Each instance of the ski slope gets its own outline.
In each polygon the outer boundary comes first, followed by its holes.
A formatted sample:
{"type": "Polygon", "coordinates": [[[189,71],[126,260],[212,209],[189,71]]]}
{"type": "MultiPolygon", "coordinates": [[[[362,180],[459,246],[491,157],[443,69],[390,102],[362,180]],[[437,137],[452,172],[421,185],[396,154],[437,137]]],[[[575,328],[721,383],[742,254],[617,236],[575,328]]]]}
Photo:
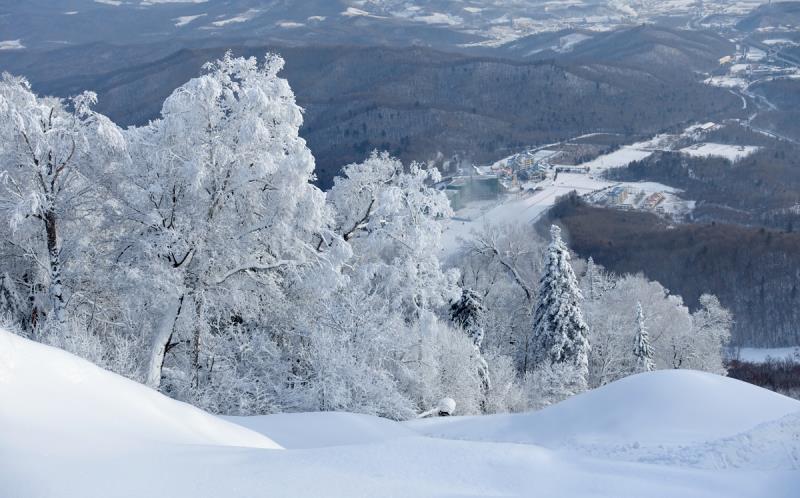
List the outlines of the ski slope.
{"type": "Polygon", "coordinates": [[[221,420],[61,352],[0,330],[0,495],[4,498],[83,498],[398,497],[447,497],[516,496],[626,498],[796,497],[800,484],[798,449],[800,402],[725,378],[693,372],[665,371],[632,377],[535,413],[423,420],[401,423],[375,417],[343,413],[286,414],[221,420]]]}
{"type": "Polygon", "coordinates": [[[613,168],[619,168],[627,166],[633,162],[645,159],[654,153],[652,151],[639,149],[633,146],[625,146],[615,151],[598,157],[590,161],[580,164],[581,167],[587,167],[593,175],[601,174],[606,171],[613,168]]]}
{"type": "Polygon", "coordinates": [[[555,204],[560,197],[574,191],[582,195],[615,185],[615,183],[578,173],[560,173],[556,179],[543,182],[540,190],[507,196],[498,203],[470,203],[465,210],[458,211],[455,218],[443,221],[442,250],[440,257],[445,258],[457,252],[464,240],[468,240],[474,231],[479,231],[485,227],[507,224],[529,224],[534,222],[555,204]],[[474,206],[478,206],[476,212],[474,206]]]}

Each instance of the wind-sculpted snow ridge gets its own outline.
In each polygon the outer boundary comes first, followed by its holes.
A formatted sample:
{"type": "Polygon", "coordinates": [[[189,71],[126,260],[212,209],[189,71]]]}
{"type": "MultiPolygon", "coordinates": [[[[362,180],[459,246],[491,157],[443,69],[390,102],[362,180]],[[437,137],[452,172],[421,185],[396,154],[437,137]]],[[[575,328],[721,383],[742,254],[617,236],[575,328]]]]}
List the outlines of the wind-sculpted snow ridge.
{"type": "Polygon", "coordinates": [[[797,458],[799,416],[786,414],[800,409],[800,403],[724,378],[692,372],[668,372],[635,376],[533,414],[440,419],[400,423],[376,417],[346,413],[281,414],[224,421],[103,370],[73,356],[0,330],[0,497],[5,498],[139,498],[360,497],[416,497],[539,496],[551,498],[678,498],[795,498],[800,474],[785,458],[797,458]],[[643,440],[652,451],[628,462],[616,458],[612,451],[601,452],[602,444],[619,440],[643,440]],[[597,443],[585,455],[563,443],[576,439],[597,443]],[[459,440],[424,436],[438,432],[459,440]],[[558,451],[531,443],[539,439],[558,451]],[[750,432],[733,434],[745,425],[750,432]],[[288,448],[279,452],[275,440],[288,448]],[[731,432],[729,438],[713,438],[731,432]],[[235,421],[257,432],[229,422],[235,421]]]}

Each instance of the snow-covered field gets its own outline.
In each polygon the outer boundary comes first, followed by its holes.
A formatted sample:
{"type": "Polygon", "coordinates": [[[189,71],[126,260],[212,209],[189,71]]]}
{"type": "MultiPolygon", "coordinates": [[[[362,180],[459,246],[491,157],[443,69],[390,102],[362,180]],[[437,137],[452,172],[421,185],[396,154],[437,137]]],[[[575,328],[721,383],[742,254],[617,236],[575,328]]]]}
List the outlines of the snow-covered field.
{"type": "MultiPolygon", "coordinates": [[[[518,192],[512,193],[496,201],[483,201],[471,202],[465,207],[457,211],[452,219],[444,220],[442,239],[442,257],[445,258],[457,252],[465,240],[469,240],[474,232],[478,232],[485,227],[507,224],[531,224],[538,220],[560,197],[574,191],[580,195],[588,195],[596,192],[598,197],[611,187],[619,186],[632,192],[647,195],[658,193],[664,194],[664,200],[660,205],[664,213],[680,215],[692,210],[694,206],[694,201],[685,201],[675,195],[680,190],[655,182],[613,182],[597,177],[590,170],[590,174],[560,172],[556,179],[549,179],[538,184],[535,191],[518,192]]],[[[636,195],[631,195],[624,205],[633,209],[645,209],[636,195]]],[[[614,164],[620,164],[633,157],[628,150],[625,157],[618,157],[614,164]]],[[[596,196],[588,196],[590,201],[597,202],[596,196]]]]}
{"type": "Polygon", "coordinates": [[[0,50],[20,50],[25,48],[25,47],[18,38],[17,40],[10,40],[0,41],[0,50]]]}
{"type": "Polygon", "coordinates": [[[585,194],[614,185],[610,182],[579,173],[560,173],[555,180],[549,179],[540,184],[541,190],[510,195],[497,202],[487,202],[471,203],[464,209],[458,211],[453,219],[445,221],[442,244],[442,251],[444,255],[452,254],[459,248],[463,240],[468,239],[471,233],[479,230],[486,226],[505,224],[530,223],[535,221],[554,204],[559,197],[574,191],[580,194],[585,194]]]}
{"type": "Polygon", "coordinates": [[[530,414],[440,418],[400,423],[369,416],[343,413],[288,414],[223,420],[163,396],[67,354],[0,330],[0,488],[3,498],[90,498],[94,497],[169,498],[284,496],[289,497],[413,497],[520,496],[623,498],[692,497],[795,497],[800,486],[800,402],[737,381],[693,371],[664,371],[634,376],[530,414]]]}
{"type": "Polygon", "coordinates": [[[733,351],[732,356],[742,361],[757,363],[763,363],[771,359],[780,360],[789,359],[800,363],[800,347],[770,348],[754,348],[744,347],[733,351]]]}
{"type": "Polygon", "coordinates": [[[703,82],[709,85],[723,88],[742,89],[746,89],[748,85],[748,81],[742,78],[725,75],[721,76],[713,76],[708,78],[703,82]]]}
{"type": "Polygon", "coordinates": [[[760,147],[754,146],[730,145],[714,143],[700,143],[681,149],[680,152],[694,157],[721,157],[734,162],[744,158],[757,151],[760,147]]]}
{"type": "Polygon", "coordinates": [[[588,167],[590,172],[594,174],[600,173],[612,168],[624,167],[635,161],[644,159],[652,155],[652,151],[641,150],[631,146],[625,146],[613,152],[598,157],[579,166],[584,167],[588,167]]]}

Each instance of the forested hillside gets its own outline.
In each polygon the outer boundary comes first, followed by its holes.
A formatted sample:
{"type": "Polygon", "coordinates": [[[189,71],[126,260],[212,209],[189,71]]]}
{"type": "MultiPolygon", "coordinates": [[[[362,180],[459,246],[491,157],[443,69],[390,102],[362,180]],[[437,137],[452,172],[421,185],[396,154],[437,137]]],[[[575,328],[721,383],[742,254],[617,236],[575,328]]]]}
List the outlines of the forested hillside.
{"type": "Polygon", "coordinates": [[[627,167],[610,172],[610,178],[631,181],[657,181],[682,189],[682,196],[697,201],[697,205],[691,216],[692,220],[703,222],[717,221],[758,227],[762,226],[791,232],[800,227],[800,213],[796,210],[800,200],[800,172],[797,167],[798,146],[787,142],[779,142],[765,138],[752,143],[763,144],[761,149],[733,164],[727,159],[720,157],[693,157],[677,152],[656,153],[644,160],[634,162],[627,167]]]}
{"type": "MultiPolygon", "coordinates": [[[[703,38],[704,43],[675,32],[656,28],[635,28],[616,33],[594,50],[548,60],[529,61],[447,53],[425,48],[347,47],[239,46],[233,50],[238,55],[257,55],[273,49],[286,57],[286,77],[292,82],[299,104],[306,110],[302,134],[317,158],[317,174],[320,185],[327,189],[343,164],[358,160],[375,147],[390,152],[404,160],[426,160],[455,155],[479,162],[493,161],[523,147],[566,139],[595,131],[645,135],[695,120],[741,115],[739,99],[725,90],[698,83],[694,70],[705,68],[722,53],[720,37],[703,38]],[[682,53],[682,60],[672,57],[674,51],[682,53]]],[[[173,53],[160,46],[118,48],[93,44],[84,49],[69,48],[23,58],[6,55],[6,66],[16,73],[28,75],[37,91],[66,97],[87,89],[99,93],[98,110],[123,125],[140,124],[157,117],[162,100],[184,81],[200,74],[203,62],[222,56],[223,48],[188,48],[173,53]],[[94,61],[87,66],[79,61],[94,61]]]]}
{"type": "Polygon", "coordinates": [[[718,296],[722,304],[731,310],[735,318],[732,330],[734,344],[761,346],[797,345],[800,339],[796,325],[800,319],[800,276],[793,269],[800,266],[800,233],[714,222],[673,224],[648,213],[626,212],[589,206],[576,197],[567,197],[553,210],[548,220],[563,224],[572,248],[583,257],[590,257],[618,273],[643,273],[649,278],[657,280],[672,292],[683,296],[690,308],[698,306],[701,293],[710,292],[718,296]]]}

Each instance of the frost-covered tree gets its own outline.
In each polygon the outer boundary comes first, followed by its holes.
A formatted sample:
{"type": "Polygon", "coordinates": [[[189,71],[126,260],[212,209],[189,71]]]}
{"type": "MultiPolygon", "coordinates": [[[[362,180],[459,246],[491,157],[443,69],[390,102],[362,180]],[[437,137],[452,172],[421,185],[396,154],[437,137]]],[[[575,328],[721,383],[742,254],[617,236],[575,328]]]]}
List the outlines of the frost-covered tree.
{"type": "Polygon", "coordinates": [[[633,354],[635,359],[635,372],[645,372],[652,371],[654,367],[653,360],[653,354],[649,339],[649,334],[646,326],[644,313],[641,303],[637,301],[636,326],[636,332],[634,340],[633,354]]]}
{"type": "Polygon", "coordinates": [[[498,413],[523,411],[529,408],[520,377],[513,357],[499,353],[496,349],[491,349],[484,352],[484,357],[489,367],[489,375],[492,382],[491,389],[483,401],[483,412],[488,413],[498,413]]]}
{"type": "Polygon", "coordinates": [[[336,292],[310,303],[301,328],[306,332],[300,343],[303,379],[299,379],[301,388],[293,400],[293,408],[305,411],[328,410],[340,410],[366,413],[397,419],[413,417],[416,412],[414,399],[401,380],[413,376],[405,360],[416,344],[412,329],[400,312],[381,296],[359,286],[346,284],[340,285],[336,292]]]}
{"type": "Polygon", "coordinates": [[[463,288],[461,297],[452,304],[450,311],[451,319],[455,325],[461,328],[477,348],[481,347],[483,341],[484,335],[483,323],[485,311],[480,297],[474,290],[463,288]]]}
{"type": "Polygon", "coordinates": [[[583,276],[581,280],[581,289],[587,301],[594,301],[600,299],[603,294],[612,287],[613,283],[612,278],[602,266],[596,264],[591,256],[586,263],[586,268],[583,276]]]}
{"type": "Polygon", "coordinates": [[[431,315],[427,315],[408,328],[413,344],[401,362],[405,369],[405,376],[402,371],[398,377],[404,389],[415,401],[418,413],[426,411],[437,404],[439,400],[446,397],[456,400],[457,414],[476,414],[482,411],[486,398],[482,388],[482,380],[474,364],[475,352],[474,343],[461,331],[453,328],[431,315]]]}
{"type": "Polygon", "coordinates": [[[531,370],[525,373],[522,382],[528,409],[540,409],[563,400],[586,390],[586,379],[579,369],[569,363],[541,363],[531,370]]]}
{"type": "MultiPolygon", "coordinates": [[[[452,213],[446,195],[431,186],[439,177],[437,170],[427,170],[416,164],[407,167],[387,154],[374,152],[365,162],[346,166],[342,177],[335,179],[334,186],[327,194],[328,201],[335,213],[334,231],[351,246],[353,256],[342,270],[348,281],[348,293],[360,294],[363,301],[378,299],[384,303],[381,308],[404,321],[406,338],[394,337],[396,344],[387,347],[388,351],[378,355],[390,358],[394,377],[402,385],[401,389],[418,409],[424,409],[433,397],[456,396],[438,392],[431,394],[423,377],[430,376],[430,382],[439,382],[441,372],[425,347],[442,334],[433,334],[444,326],[434,317],[447,303],[458,297],[457,271],[444,271],[438,257],[441,247],[442,219],[452,213]],[[406,337],[414,337],[414,344],[407,343],[406,337]]],[[[459,358],[468,369],[472,363],[469,358],[475,354],[473,348],[467,358],[459,358]]],[[[320,238],[318,247],[325,247],[329,242],[320,238]]],[[[471,375],[478,378],[473,368],[471,375]]],[[[377,328],[371,334],[380,334],[377,328]]]]}
{"type": "Polygon", "coordinates": [[[597,387],[621,378],[635,371],[643,371],[634,352],[639,340],[637,334],[640,329],[636,314],[629,312],[638,302],[646,312],[646,330],[651,353],[653,369],[687,368],[722,373],[723,347],[727,340],[730,327],[730,314],[710,296],[702,298],[707,305],[691,315],[680,296],[672,295],[658,282],[651,281],[640,274],[620,277],[609,275],[611,285],[596,301],[587,300],[582,307],[590,330],[589,387],[597,387]]]}
{"type": "Polygon", "coordinates": [[[637,328],[636,315],[630,312],[639,301],[647,312],[647,328],[653,355],[654,369],[674,368],[674,357],[682,358],[690,345],[691,315],[680,297],[672,295],[660,284],[648,280],[642,275],[629,275],[615,278],[613,284],[598,300],[584,302],[585,317],[590,328],[590,370],[589,387],[597,387],[621,378],[636,370],[636,359],[633,352],[637,328]]]}
{"type": "Polygon", "coordinates": [[[475,353],[475,360],[481,381],[481,386],[485,397],[488,396],[491,387],[491,383],[488,365],[482,354],[481,349],[484,337],[484,309],[478,294],[472,290],[464,288],[460,299],[453,303],[450,312],[451,319],[456,326],[461,328],[474,345],[475,353]]]}
{"type": "Polygon", "coordinates": [[[0,314],[18,327],[24,319],[25,300],[18,290],[17,286],[10,276],[8,271],[0,275],[0,314]]]}
{"type": "MultiPolygon", "coordinates": [[[[109,120],[91,109],[96,100],[96,94],[86,92],[67,101],[55,98],[41,98],[34,94],[25,79],[3,74],[0,84],[0,201],[0,211],[10,227],[10,233],[3,243],[14,258],[27,262],[27,267],[18,271],[14,277],[25,282],[31,295],[30,326],[34,327],[46,315],[57,324],[65,323],[67,302],[72,299],[68,273],[90,270],[76,261],[93,247],[88,238],[98,233],[97,217],[101,202],[97,199],[99,179],[125,155],[125,142],[120,129],[109,120]]],[[[85,264],[92,265],[91,258],[85,264]]]]}
{"type": "Polygon", "coordinates": [[[438,257],[441,246],[442,219],[452,214],[447,197],[431,185],[441,177],[436,169],[426,170],[416,163],[405,168],[401,162],[385,153],[374,152],[362,163],[348,165],[343,170],[343,176],[335,179],[333,188],[328,192],[328,200],[335,213],[335,231],[352,246],[353,258],[349,265],[352,284],[367,287],[380,294],[403,312],[409,320],[417,319],[424,313],[441,307],[457,296],[457,272],[443,270],[438,257]]]}
{"type": "Polygon", "coordinates": [[[227,342],[218,340],[233,328],[237,333],[270,335],[257,343],[285,345],[304,293],[332,288],[338,278],[338,265],[349,254],[346,246],[327,228],[333,222],[322,192],[311,184],[315,160],[298,132],[303,117],[287,81],[277,76],[284,63],[279,56],[269,55],[260,64],[255,58],[234,58],[229,52],[222,60],[206,65],[206,73],[177,88],[163,105],[160,119],[127,132],[135,165],[121,190],[129,226],[138,228],[119,240],[119,262],[142,283],[145,305],[159,310],[153,321],[152,347],[146,371],[147,382],[156,387],[166,375],[166,390],[184,399],[193,399],[222,372],[214,366],[230,360],[227,342]],[[315,243],[321,237],[329,242],[323,249],[315,243]]]}
{"type": "Polygon", "coordinates": [[[450,258],[449,264],[458,268],[462,274],[460,281],[461,285],[472,289],[480,296],[483,304],[485,337],[483,343],[483,350],[514,357],[518,368],[523,369],[525,346],[530,336],[531,317],[536,298],[536,284],[542,272],[543,266],[542,261],[547,245],[528,224],[515,224],[495,224],[484,226],[467,237],[459,251],[450,258]]]}
{"type": "Polygon", "coordinates": [[[721,374],[726,372],[723,362],[726,347],[730,341],[733,318],[731,312],[723,307],[716,296],[709,294],[704,294],[699,298],[700,308],[692,316],[692,322],[693,338],[699,353],[694,359],[692,367],[721,374]]]}
{"type": "Polygon", "coordinates": [[[584,320],[580,305],[582,295],[570,262],[569,250],[561,239],[560,229],[554,224],[551,228],[551,241],[546,258],[545,271],[540,281],[537,306],[534,314],[533,331],[529,348],[530,361],[527,367],[531,369],[550,364],[565,364],[575,369],[585,385],[588,369],[589,342],[588,338],[589,330],[584,320]]]}

